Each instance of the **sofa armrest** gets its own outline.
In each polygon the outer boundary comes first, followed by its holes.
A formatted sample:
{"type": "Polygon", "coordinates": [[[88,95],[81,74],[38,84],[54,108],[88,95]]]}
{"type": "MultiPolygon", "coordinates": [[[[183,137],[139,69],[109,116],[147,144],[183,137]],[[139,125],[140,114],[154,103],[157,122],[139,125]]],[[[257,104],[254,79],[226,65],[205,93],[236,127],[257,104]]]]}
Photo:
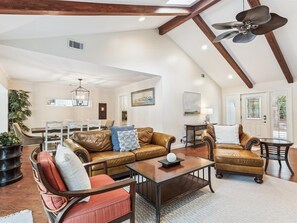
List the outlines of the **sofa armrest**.
{"type": "Polygon", "coordinates": [[[103,168],[104,174],[107,174],[107,162],[106,160],[104,161],[94,161],[86,163],[83,163],[83,165],[85,168],[89,176],[91,176],[91,174],[92,172],[90,167],[95,166],[93,165],[103,164],[103,168]]]}
{"type": "Polygon", "coordinates": [[[82,163],[86,163],[91,162],[91,160],[89,152],[84,148],[77,143],[75,143],[72,139],[68,139],[64,141],[64,144],[74,152],[79,158],[82,162],[82,163]]]}
{"type": "Polygon", "coordinates": [[[257,137],[253,137],[245,133],[242,133],[240,139],[240,143],[244,148],[246,150],[251,150],[253,145],[259,145],[260,141],[257,137]]]}
{"type": "Polygon", "coordinates": [[[166,148],[168,152],[169,153],[171,149],[171,144],[175,142],[176,140],[176,138],[174,136],[163,133],[155,132],[153,132],[152,140],[151,143],[153,144],[162,146],[166,148]]]}
{"type": "Polygon", "coordinates": [[[213,151],[216,147],[215,144],[215,140],[209,133],[208,134],[206,130],[204,130],[201,135],[201,138],[203,142],[206,142],[208,148],[209,156],[209,160],[213,161],[214,160],[214,156],[213,151]]]}

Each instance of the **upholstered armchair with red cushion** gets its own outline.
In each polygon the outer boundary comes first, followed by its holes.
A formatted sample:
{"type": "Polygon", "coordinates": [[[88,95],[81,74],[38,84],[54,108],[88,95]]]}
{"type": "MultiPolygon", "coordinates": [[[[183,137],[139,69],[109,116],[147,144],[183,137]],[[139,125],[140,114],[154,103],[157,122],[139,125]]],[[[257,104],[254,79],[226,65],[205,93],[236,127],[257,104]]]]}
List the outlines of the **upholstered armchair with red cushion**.
{"type": "MultiPolygon", "coordinates": [[[[116,222],[121,222],[130,218],[130,222],[135,222],[135,181],[131,179],[124,180],[120,182],[116,182],[106,174],[102,174],[90,177],[91,189],[84,190],[70,191],[67,188],[58,170],[53,157],[46,151],[40,152],[39,149],[35,149],[30,156],[34,177],[41,195],[42,202],[50,223],[93,223],[116,222]],[[78,202],[89,195],[91,199],[87,202],[78,202]],[[128,193],[125,189],[122,189],[127,186],[131,186],[128,193]]],[[[103,162],[85,163],[84,165],[86,169],[95,164],[101,163],[103,162]]],[[[102,163],[105,167],[106,170],[106,163],[102,163]]]]}

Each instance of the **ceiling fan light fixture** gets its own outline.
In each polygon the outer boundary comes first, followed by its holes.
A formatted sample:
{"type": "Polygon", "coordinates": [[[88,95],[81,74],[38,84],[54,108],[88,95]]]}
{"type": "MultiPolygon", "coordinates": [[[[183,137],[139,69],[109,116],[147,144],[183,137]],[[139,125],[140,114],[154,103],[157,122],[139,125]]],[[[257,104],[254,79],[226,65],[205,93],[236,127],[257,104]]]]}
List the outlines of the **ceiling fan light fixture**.
{"type": "Polygon", "coordinates": [[[266,33],[270,32],[278,28],[279,28],[287,23],[287,19],[280,16],[274,13],[269,13],[269,8],[263,5],[262,6],[258,6],[251,9],[240,12],[236,16],[237,21],[221,23],[217,23],[212,25],[215,29],[221,30],[232,29],[238,29],[223,33],[216,37],[213,42],[216,43],[221,41],[227,39],[233,38],[233,42],[238,43],[246,43],[251,41],[255,39],[256,35],[262,35],[266,33]]]}

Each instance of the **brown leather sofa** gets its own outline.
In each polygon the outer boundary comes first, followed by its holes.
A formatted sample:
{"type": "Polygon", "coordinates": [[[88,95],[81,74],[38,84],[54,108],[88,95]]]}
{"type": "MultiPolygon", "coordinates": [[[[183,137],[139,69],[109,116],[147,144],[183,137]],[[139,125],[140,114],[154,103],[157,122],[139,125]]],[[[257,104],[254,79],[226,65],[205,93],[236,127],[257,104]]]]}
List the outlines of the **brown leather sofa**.
{"type": "Polygon", "coordinates": [[[238,173],[255,176],[254,180],[258,183],[262,183],[263,174],[264,172],[263,168],[264,162],[258,154],[252,152],[251,149],[253,145],[259,145],[259,139],[255,137],[252,137],[247,134],[243,132],[243,128],[241,124],[239,126],[239,139],[240,143],[239,145],[231,144],[220,144],[216,143],[216,139],[214,127],[213,125],[208,125],[206,130],[202,133],[202,140],[207,144],[209,151],[209,159],[215,162],[216,174],[217,178],[223,178],[223,172],[238,173]]]}
{"type": "MultiPolygon", "coordinates": [[[[152,128],[149,127],[145,128],[137,128],[140,148],[127,152],[116,152],[112,150],[111,130],[91,131],[77,132],[69,139],[65,140],[65,145],[73,150],[76,155],[80,158],[83,163],[95,161],[107,161],[107,169],[108,175],[115,177],[120,177],[121,175],[125,175],[130,172],[125,165],[137,161],[153,158],[165,155],[169,153],[171,148],[171,144],[175,142],[175,137],[164,133],[154,132],[152,128]]],[[[103,165],[94,165],[91,170],[91,176],[103,173],[104,169],[103,165]]]]}

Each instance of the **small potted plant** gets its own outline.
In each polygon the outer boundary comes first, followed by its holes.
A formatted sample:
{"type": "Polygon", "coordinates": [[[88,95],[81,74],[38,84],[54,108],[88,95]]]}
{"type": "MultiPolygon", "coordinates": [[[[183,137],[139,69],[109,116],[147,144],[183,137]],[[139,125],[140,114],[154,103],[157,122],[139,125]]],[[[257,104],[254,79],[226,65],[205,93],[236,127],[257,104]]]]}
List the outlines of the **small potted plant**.
{"type": "Polygon", "coordinates": [[[0,133],[0,186],[5,186],[5,185],[13,183],[21,179],[23,175],[22,176],[21,169],[21,146],[19,138],[12,132],[2,132],[4,133],[0,133]]]}
{"type": "Polygon", "coordinates": [[[0,145],[1,147],[5,147],[15,145],[20,144],[20,141],[18,137],[12,132],[2,132],[4,133],[0,133],[0,145]]]}

